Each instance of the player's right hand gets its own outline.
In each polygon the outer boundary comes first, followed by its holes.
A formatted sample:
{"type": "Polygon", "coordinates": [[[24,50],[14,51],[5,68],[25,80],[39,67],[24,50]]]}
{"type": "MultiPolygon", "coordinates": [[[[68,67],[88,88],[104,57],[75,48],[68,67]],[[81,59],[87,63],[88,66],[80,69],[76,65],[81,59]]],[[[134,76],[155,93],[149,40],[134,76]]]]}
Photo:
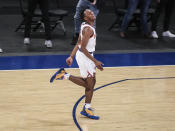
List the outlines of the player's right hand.
{"type": "Polygon", "coordinates": [[[73,58],[71,56],[67,58],[66,61],[67,65],[70,66],[71,66],[73,62],[73,58]]]}

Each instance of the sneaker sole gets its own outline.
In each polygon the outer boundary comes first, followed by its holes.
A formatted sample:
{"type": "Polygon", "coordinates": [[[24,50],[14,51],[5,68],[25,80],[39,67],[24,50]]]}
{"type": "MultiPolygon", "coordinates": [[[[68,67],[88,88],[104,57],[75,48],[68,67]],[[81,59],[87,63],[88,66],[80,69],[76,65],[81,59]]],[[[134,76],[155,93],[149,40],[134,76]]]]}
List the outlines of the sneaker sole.
{"type": "Polygon", "coordinates": [[[87,117],[91,119],[98,120],[99,120],[100,117],[96,116],[92,116],[87,114],[88,113],[84,113],[82,110],[80,113],[80,114],[87,117]]]}
{"type": "MultiPolygon", "coordinates": [[[[59,69],[52,77],[51,76],[50,83],[52,83],[54,81],[57,75],[57,74],[61,73],[62,70],[64,70],[64,68],[59,69]]],[[[62,80],[64,76],[63,76],[58,80],[62,80]]]]}

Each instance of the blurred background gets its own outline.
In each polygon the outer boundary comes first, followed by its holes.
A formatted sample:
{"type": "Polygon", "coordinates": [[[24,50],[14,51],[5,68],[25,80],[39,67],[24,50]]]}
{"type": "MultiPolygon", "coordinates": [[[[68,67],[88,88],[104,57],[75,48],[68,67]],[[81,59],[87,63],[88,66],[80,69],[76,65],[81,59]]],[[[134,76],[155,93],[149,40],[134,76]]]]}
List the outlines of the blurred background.
{"type": "MultiPolygon", "coordinates": [[[[58,4],[59,8],[68,11],[68,15],[63,18],[64,25],[66,30],[66,35],[59,26],[53,30],[52,34],[53,44],[53,48],[49,49],[43,46],[44,39],[44,33],[42,29],[32,33],[31,46],[25,46],[23,43],[23,35],[24,31],[22,30],[15,31],[21,22],[23,18],[20,8],[19,0],[0,0],[0,46],[3,50],[3,54],[0,55],[9,55],[13,54],[18,55],[28,54],[47,53],[45,54],[52,53],[68,53],[72,50],[74,46],[70,44],[71,42],[74,30],[74,23],[73,18],[78,0],[58,0],[58,4]]],[[[145,52],[174,51],[175,47],[174,38],[170,39],[171,38],[153,39],[145,39],[141,36],[136,27],[128,28],[128,32],[129,36],[127,39],[124,39],[119,36],[119,27],[115,28],[109,29],[116,19],[116,8],[122,7],[126,5],[125,1],[121,0],[116,0],[117,4],[118,5],[114,5],[113,0],[105,0],[102,7],[101,6],[100,12],[97,18],[97,35],[98,33],[97,42],[97,53],[110,52],[145,52]]],[[[170,27],[171,31],[175,33],[175,9],[173,13],[170,27]]],[[[158,31],[159,35],[162,30],[162,14],[159,20],[158,31]]],[[[151,7],[155,8],[155,0],[152,0],[151,7]]],[[[148,24],[151,25],[150,21],[148,24]]]]}

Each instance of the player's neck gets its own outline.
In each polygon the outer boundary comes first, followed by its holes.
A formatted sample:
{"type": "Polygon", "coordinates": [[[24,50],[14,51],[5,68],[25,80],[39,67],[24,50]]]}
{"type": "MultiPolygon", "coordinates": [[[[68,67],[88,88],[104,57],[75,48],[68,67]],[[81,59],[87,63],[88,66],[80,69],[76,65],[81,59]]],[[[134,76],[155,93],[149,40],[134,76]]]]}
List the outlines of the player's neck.
{"type": "Polygon", "coordinates": [[[87,22],[86,23],[93,27],[94,25],[94,21],[89,21],[87,22]]]}

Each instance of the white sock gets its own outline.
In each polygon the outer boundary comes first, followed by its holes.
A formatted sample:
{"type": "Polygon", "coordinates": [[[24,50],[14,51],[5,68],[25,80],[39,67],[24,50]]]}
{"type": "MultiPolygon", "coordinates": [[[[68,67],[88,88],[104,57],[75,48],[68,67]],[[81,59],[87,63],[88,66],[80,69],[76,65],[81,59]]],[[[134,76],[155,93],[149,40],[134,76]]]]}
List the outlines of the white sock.
{"type": "Polygon", "coordinates": [[[69,80],[70,74],[66,73],[65,75],[64,73],[64,78],[68,80],[69,80]]]}
{"type": "Polygon", "coordinates": [[[91,108],[91,104],[89,103],[85,103],[85,108],[91,108]]]}

